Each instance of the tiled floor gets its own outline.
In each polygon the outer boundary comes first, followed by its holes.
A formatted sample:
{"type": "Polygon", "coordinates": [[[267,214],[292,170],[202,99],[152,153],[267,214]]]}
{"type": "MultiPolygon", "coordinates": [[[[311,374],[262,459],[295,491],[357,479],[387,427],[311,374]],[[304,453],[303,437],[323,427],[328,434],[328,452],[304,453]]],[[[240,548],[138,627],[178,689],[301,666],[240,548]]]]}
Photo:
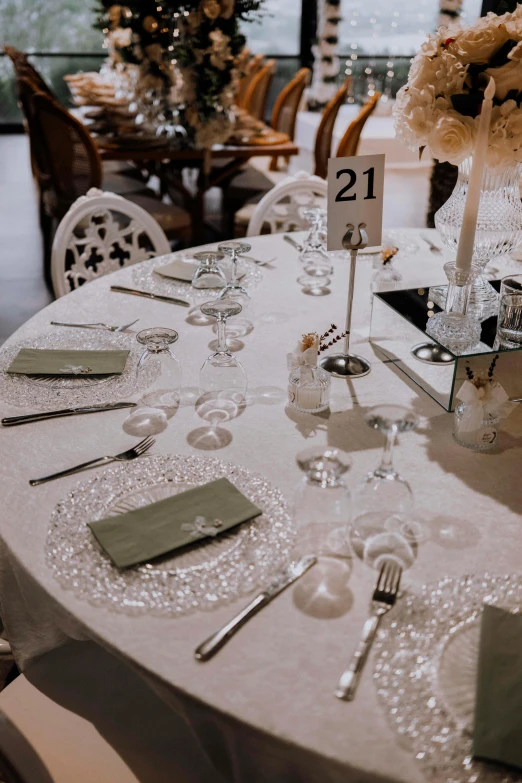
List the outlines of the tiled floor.
{"type": "Polygon", "coordinates": [[[38,223],[37,200],[30,169],[28,143],[24,135],[0,136],[0,344],[35,313],[49,303],[53,298],[47,288],[43,277],[41,241],[38,223]]]}

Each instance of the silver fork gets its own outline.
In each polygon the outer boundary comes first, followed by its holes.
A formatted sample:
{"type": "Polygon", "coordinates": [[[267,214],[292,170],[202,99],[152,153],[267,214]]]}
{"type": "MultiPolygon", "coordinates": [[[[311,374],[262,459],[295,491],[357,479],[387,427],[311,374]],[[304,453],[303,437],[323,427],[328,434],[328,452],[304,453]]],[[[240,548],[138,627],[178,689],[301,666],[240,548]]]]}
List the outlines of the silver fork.
{"type": "Polygon", "coordinates": [[[294,248],[300,252],[304,251],[303,250],[303,245],[302,245],[295,240],[290,236],[288,235],[284,235],[283,238],[287,243],[291,244],[294,248]]]}
{"type": "Polygon", "coordinates": [[[98,467],[116,461],[130,461],[142,455],[154,445],[155,441],[152,437],[147,437],[130,449],[114,456],[105,456],[86,462],[65,470],[43,477],[36,479],[31,479],[29,482],[32,487],[56,479],[77,473],[89,467],[98,467]]]}
{"type": "Polygon", "coordinates": [[[108,325],[104,323],[70,323],[50,321],[50,325],[54,325],[71,327],[80,328],[102,328],[108,330],[112,332],[122,332],[129,328],[139,321],[139,318],[127,324],[122,326],[112,325],[108,325]]]}
{"type": "Polygon", "coordinates": [[[441,253],[442,251],[440,247],[431,241],[426,235],[422,234],[421,233],[421,238],[427,243],[432,253],[441,253]]]}
{"type": "Polygon", "coordinates": [[[335,696],[342,700],[351,701],[355,697],[359,681],[381,619],[394,605],[398,594],[402,572],[401,567],[392,561],[386,561],[381,568],[375,589],[373,593],[371,604],[371,615],[364,625],[361,639],[349,666],[342,675],[335,691],[335,696]]]}

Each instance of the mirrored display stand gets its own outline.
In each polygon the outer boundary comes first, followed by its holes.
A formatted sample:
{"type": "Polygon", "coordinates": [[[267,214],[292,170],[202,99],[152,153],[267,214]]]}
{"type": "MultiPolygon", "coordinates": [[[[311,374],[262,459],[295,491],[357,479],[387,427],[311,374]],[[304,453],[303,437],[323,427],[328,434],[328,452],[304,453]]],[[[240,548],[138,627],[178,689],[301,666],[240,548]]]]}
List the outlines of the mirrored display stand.
{"type": "MultiPolygon", "coordinates": [[[[459,402],[455,396],[466,377],[466,365],[470,366],[474,374],[482,371],[486,373],[495,354],[499,354],[495,369],[495,377],[512,399],[522,398],[522,347],[514,349],[494,349],[496,335],[497,317],[492,317],[482,322],[481,340],[472,353],[456,356],[440,345],[439,357],[446,361],[439,363],[425,362],[422,357],[430,357],[434,350],[429,347],[439,344],[426,334],[426,326],[430,317],[441,310],[429,299],[429,287],[375,293],[373,297],[370,341],[378,357],[394,364],[447,411],[452,411],[459,402]]],[[[496,291],[500,291],[500,281],[491,281],[496,291]]]]}

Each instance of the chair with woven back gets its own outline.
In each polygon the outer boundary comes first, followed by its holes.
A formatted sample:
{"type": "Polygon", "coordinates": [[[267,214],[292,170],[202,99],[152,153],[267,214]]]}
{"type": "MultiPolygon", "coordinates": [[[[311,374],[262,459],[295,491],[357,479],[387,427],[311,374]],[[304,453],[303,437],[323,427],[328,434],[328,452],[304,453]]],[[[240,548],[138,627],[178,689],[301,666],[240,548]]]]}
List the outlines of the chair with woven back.
{"type": "MultiPolygon", "coordinates": [[[[281,91],[277,97],[273,107],[270,124],[273,129],[280,132],[286,133],[291,140],[294,140],[297,114],[305,88],[309,82],[311,71],[307,68],[302,68],[296,75],[281,91]]],[[[272,158],[269,167],[270,171],[278,171],[278,158],[272,158]]]]}
{"type": "Polygon", "coordinates": [[[344,103],[351,84],[351,78],[348,77],[336,94],[327,105],[324,111],[316,133],[315,148],[314,152],[315,160],[315,175],[323,178],[327,177],[328,160],[331,156],[332,141],[335,123],[340,109],[344,103]]]}
{"type": "Polygon", "coordinates": [[[239,81],[235,101],[236,105],[240,108],[244,108],[245,97],[253,77],[257,74],[264,64],[264,55],[259,54],[249,58],[244,68],[244,74],[239,81]]]}
{"type": "Polygon", "coordinates": [[[336,157],[347,157],[356,156],[362,131],[366,122],[375,109],[380,98],[380,93],[376,92],[361,109],[356,119],[351,122],[339,143],[336,153],[336,157]]]}
{"type": "Polygon", "coordinates": [[[25,53],[21,52],[12,46],[4,45],[3,49],[5,53],[11,60],[15,69],[17,79],[24,78],[28,79],[33,82],[38,91],[45,93],[56,99],[54,93],[38,71],[29,61],[25,53]]]}
{"type": "Polygon", "coordinates": [[[254,75],[250,83],[246,92],[243,107],[247,113],[256,119],[263,121],[265,116],[267,100],[275,69],[275,60],[271,59],[254,75]]]}

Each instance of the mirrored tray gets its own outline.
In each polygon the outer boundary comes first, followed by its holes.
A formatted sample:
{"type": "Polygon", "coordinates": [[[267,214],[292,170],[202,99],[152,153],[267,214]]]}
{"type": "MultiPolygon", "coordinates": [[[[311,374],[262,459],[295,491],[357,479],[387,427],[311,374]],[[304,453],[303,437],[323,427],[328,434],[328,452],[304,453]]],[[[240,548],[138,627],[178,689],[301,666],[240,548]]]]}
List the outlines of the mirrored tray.
{"type": "Polygon", "coordinates": [[[294,539],[294,528],[281,492],[260,475],[241,467],[212,458],[161,455],[144,457],[130,463],[109,466],[85,482],[80,483],[57,506],[52,514],[46,546],[47,563],[62,586],[94,604],[119,612],[134,614],[146,612],[174,617],[198,609],[208,609],[246,594],[268,582],[272,574],[287,562],[294,539]],[[94,538],[87,523],[136,508],[225,476],[247,497],[264,511],[261,516],[203,544],[188,547],[149,563],[123,570],[116,568],[94,538]]]}
{"type": "Polygon", "coordinates": [[[485,575],[445,579],[435,584],[425,585],[419,593],[403,596],[393,611],[383,619],[376,646],[374,678],[380,700],[394,729],[411,750],[428,778],[441,783],[481,783],[517,783],[522,780],[522,772],[472,758],[472,730],[474,707],[480,619],[484,602],[505,605],[522,604],[522,575],[497,576],[485,575]]]}
{"type": "Polygon", "coordinates": [[[78,331],[65,328],[57,328],[51,333],[37,336],[4,346],[0,351],[0,397],[14,406],[32,407],[36,409],[51,409],[57,405],[80,406],[122,400],[146,389],[159,377],[161,370],[160,362],[152,358],[137,374],[137,366],[143,350],[136,341],[134,335],[112,333],[108,334],[100,330],[86,330],[78,331]],[[121,349],[130,351],[124,370],[120,375],[98,376],[31,376],[20,374],[7,374],[7,369],[21,348],[88,350],[110,350],[121,349]]]}

